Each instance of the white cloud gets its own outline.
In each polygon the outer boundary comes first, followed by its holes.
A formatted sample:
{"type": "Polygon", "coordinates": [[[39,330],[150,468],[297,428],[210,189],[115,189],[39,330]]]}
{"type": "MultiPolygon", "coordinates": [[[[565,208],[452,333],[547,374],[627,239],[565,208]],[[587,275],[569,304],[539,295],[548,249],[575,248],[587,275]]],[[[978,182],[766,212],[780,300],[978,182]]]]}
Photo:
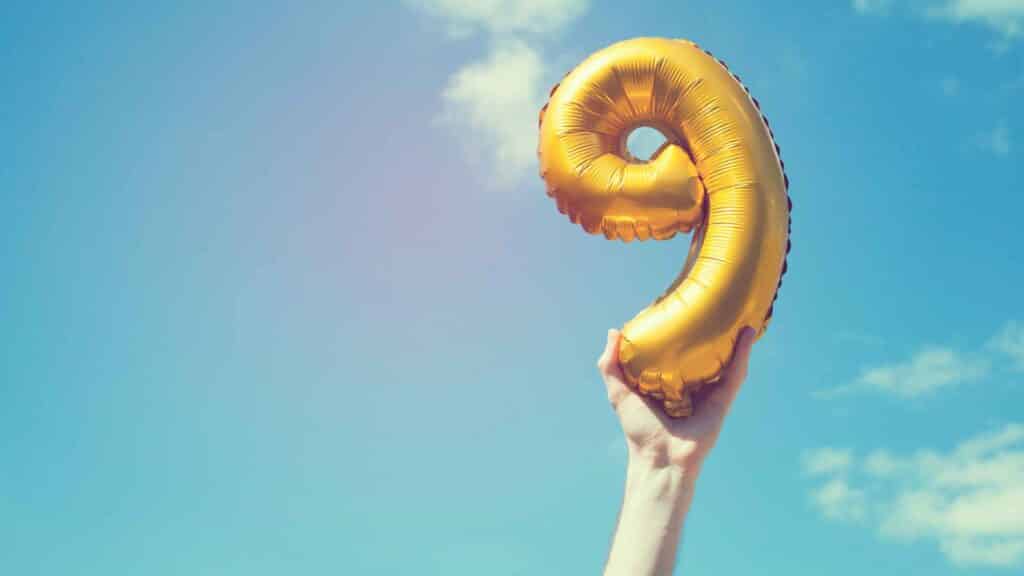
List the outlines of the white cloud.
{"type": "Polygon", "coordinates": [[[497,47],[483,60],[469,64],[450,77],[442,95],[445,108],[442,117],[444,121],[462,130],[462,143],[471,158],[478,161],[487,158],[489,175],[502,184],[510,184],[536,161],[537,135],[536,117],[543,102],[544,92],[541,82],[544,75],[544,65],[541,55],[521,42],[513,41],[497,47]]]}
{"type": "Polygon", "coordinates": [[[947,0],[931,6],[927,13],[931,16],[959,23],[977,23],[985,25],[1000,33],[1005,39],[1012,39],[1018,37],[1024,30],[1024,0],[947,0]]]}
{"type": "Polygon", "coordinates": [[[866,494],[861,490],[853,488],[843,479],[835,478],[828,481],[823,485],[811,492],[811,500],[826,518],[846,522],[860,522],[866,518],[866,494]]]}
{"type": "Polygon", "coordinates": [[[805,473],[811,476],[817,476],[843,473],[848,470],[852,461],[852,453],[848,450],[842,450],[826,447],[805,454],[803,458],[803,468],[805,473]]]}
{"type": "Polygon", "coordinates": [[[449,34],[455,37],[465,36],[478,30],[499,35],[520,33],[537,34],[556,32],[580,16],[586,9],[588,0],[408,0],[409,4],[421,7],[446,21],[449,34]]]}
{"type": "Polygon", "coordinates": [[[930,347],[922,350],[907,361],[888,364],[864,369],[854,382],[834,388],[818,395],[826,397],[861,391],[875,391],[905,398],[918,397],[933,393],[942,388],[947,388],[982,378],[988,373],[988,360],[978,357],[967,357],[950,348],[942,347],[930,347]]]}
{"type": "Polygon", "coordinates": [[[444,20],[451,36],[458,37],[480,32],[488,37],[492,49],[486,56],[459,69],[448,80],[442,93],[443,111],[439,120],[457,129],[457,134],[470,161],[486,166],[488,183],[506,186],[513,184],[536,164],[537,132],[537,116],[550,87],[544,82],[553,76],[539,42],[542,36],[548,38],[582,15],[590,0],[406,0],[408,4],[418,7],[444,20]],[[528,45],[523,37],[531,37],[528,45]]]}
{"type": "Polygon", "coordinates": [[[964,566],[973,565],[1012,566],[1020,564],[1020,558],[1024,557],[1024,540],[993,541],[966,539],[955,539],[942,543],[942,550],[954,563],[964,566]]]}
{"type": "Polygon", "coordinates": [[[976,139],[976,143],[983,148],[990,151],[997,156],[1002,157],[1009,155],[1011,147],[1010,136],[1009,130],[1005,122],[1001,121],[991,130],[978,135],[976,139]]]}
{"type": "Polygon", "coordinates": [[[890,5],[890,0],[853,0],[852,4],[855,11],[861,14],[876,13],[883,13],[887,11],[890,5]]]}
{"type": "Polygon", "coordinates": [[[979,380],[988,376],[993,366],[999,368],[1008,360],[1011,369],[1024,372],[1024,324],[1011,320],[1005,324],[997,334],[989,339],[984,349],[973,353],[963,353],[948,347],[930,346],[922,349],[908,360],[864,368],[852,382],[812,392],[814,397],[826,399],[861,392],[873,391],[903,398],[914,398],[928,395],[940,390],[979,380]]]}
{"type": "MultiPolygon", "coordinates": [[[[999,35],[1000,41],[995,44],[997,51],[1003,51],[1009,47],[1009,42],[1024,34],[1024,0],[911,0],[900,3],[907,5],[908,10],[923,18],[946,21],[958,24],[964,23],[982,25],[991,29],[999,35]]],[[[893,3],[889,0],[853,0],[852,5],[855,11],[860,14],[886,14],[893,3]]]]}
{"type": "Polygon", "coordinates": [[[866,496],[862,490],[851,487],[846,480],[846,475],[850,471],[853,460],[852,451],[826,447],[804,454],[802,465],[804,473],[809,476],[827,478],[824,484],[811,492],[810,499],[814,506],[826,517],[834,520],[848,522],[859,522],[866,517],[866,496]]]}
{"type": "Polygon", "coordinates": [[[1024,424],[1010,424],[999,430],[968,439],[948,453],[925,451],[903,457],[878,450],[859,462],[853,458],[849,466],[824,477],[821,485],[812,489],[811,499],[824,518],[843,522],[864,522],[875,527],[881,537],[897,541],[934,541],[945,556],[956,565],[1013,567],[1024,563],[1024,424]]]}
{"type": "Polygon", "coordinates": [[[1024,371],[1024,325],[1014,321],[1010,321],[1004,327],[990,342],[990,346],[997,351],[1007,356],[1013,364],[1015,369],[1020,371],[1024,371]]]}

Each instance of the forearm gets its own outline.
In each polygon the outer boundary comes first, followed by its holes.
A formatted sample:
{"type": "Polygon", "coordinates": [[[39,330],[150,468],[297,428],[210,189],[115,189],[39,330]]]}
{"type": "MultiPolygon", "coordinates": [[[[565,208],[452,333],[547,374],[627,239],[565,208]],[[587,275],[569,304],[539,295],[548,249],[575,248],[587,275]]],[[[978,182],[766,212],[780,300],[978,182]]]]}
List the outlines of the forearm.
{"type": "Polygon", "coordinates": [[[605,576],[628,575],[664,575],[671,574],[683,525],[694,491],[696,475],[687,473],[679,467],[671,465],[662,466],[641,461],[631,461],[628,467],[625,493],[619,519],[605,571],[605,576]]]}

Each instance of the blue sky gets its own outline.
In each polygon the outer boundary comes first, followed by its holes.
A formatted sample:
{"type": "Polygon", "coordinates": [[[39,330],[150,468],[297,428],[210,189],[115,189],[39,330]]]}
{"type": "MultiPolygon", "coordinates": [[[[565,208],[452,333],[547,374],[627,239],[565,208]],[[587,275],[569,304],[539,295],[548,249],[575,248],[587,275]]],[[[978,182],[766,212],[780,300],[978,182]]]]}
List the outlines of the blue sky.
{"type": "Polygon", "coordinates": [[[864,0],[767,7],[763,2],[599,2],[591,0],[426,0],[376,3],[186,3],[158,8],[121,3],[8,3],[0,11],[0,59],[5,79],[0,193],[3,197],[0,389],[0,571],[13,574],[577,574],[601,570],[621,497],[626,455],[594,365],[608,328],[621,325],[661,292],[684,261],[689,240],[625,245],[586,235],[556,211],[535,171],[536,113],[552,83],[590,53],[623,38],[658,35],[693,39],[730,64],[760,101],[779,143],[792,185],[794,246],[771,328],[753,352],[750,376],[701,479],[685,532],[678,572],[688,574],[922,574],[1013,574],[1024,565],[1024,314],[1020,246],[1024,4],[1018,0],[864,0]]]}

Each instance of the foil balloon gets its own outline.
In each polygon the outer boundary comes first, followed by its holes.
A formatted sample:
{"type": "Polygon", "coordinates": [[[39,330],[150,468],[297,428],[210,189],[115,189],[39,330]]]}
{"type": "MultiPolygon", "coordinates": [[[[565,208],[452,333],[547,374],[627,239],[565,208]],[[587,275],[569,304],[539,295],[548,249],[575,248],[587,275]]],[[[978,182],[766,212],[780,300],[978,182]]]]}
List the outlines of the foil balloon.
{"type": "Polygon", "coordinates": [[[668,416],[683,417],[692,414],[692,392],[718,379],[730,358],[741,328],[752,325],[760,339],[768,326],[790,248],[790,215],[789,184],[771,131],[757,101],[721,61],[688,40],[638,38],[616,43],[589,56],[553,88],[539,118],[539,171],[559,210],[589,233],[601,233],[609,239],[667,240],[679,232],[694,232],[689,252],[680,274],[662,296],[623,326],[619,357],[625,377],[636,391],[661,401],[668,416]],[[633,157],[626,146],[628,135],[641,125],[659,130],[667,140],[647,162],[633,157]]]}

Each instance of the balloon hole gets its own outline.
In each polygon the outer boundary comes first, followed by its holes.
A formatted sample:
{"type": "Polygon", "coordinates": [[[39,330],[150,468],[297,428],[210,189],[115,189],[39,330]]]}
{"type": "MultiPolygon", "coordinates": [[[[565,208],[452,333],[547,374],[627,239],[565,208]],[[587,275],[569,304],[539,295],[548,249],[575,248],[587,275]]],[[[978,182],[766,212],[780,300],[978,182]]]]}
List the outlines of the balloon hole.
{"type": "Polygon", "coordinates": [[[666,136],[659,130],[653,127],[647,126],[639,126],[629,133],[626,140],[626,147],[631,161],[648,162],[667,140],[666,136]]]}

